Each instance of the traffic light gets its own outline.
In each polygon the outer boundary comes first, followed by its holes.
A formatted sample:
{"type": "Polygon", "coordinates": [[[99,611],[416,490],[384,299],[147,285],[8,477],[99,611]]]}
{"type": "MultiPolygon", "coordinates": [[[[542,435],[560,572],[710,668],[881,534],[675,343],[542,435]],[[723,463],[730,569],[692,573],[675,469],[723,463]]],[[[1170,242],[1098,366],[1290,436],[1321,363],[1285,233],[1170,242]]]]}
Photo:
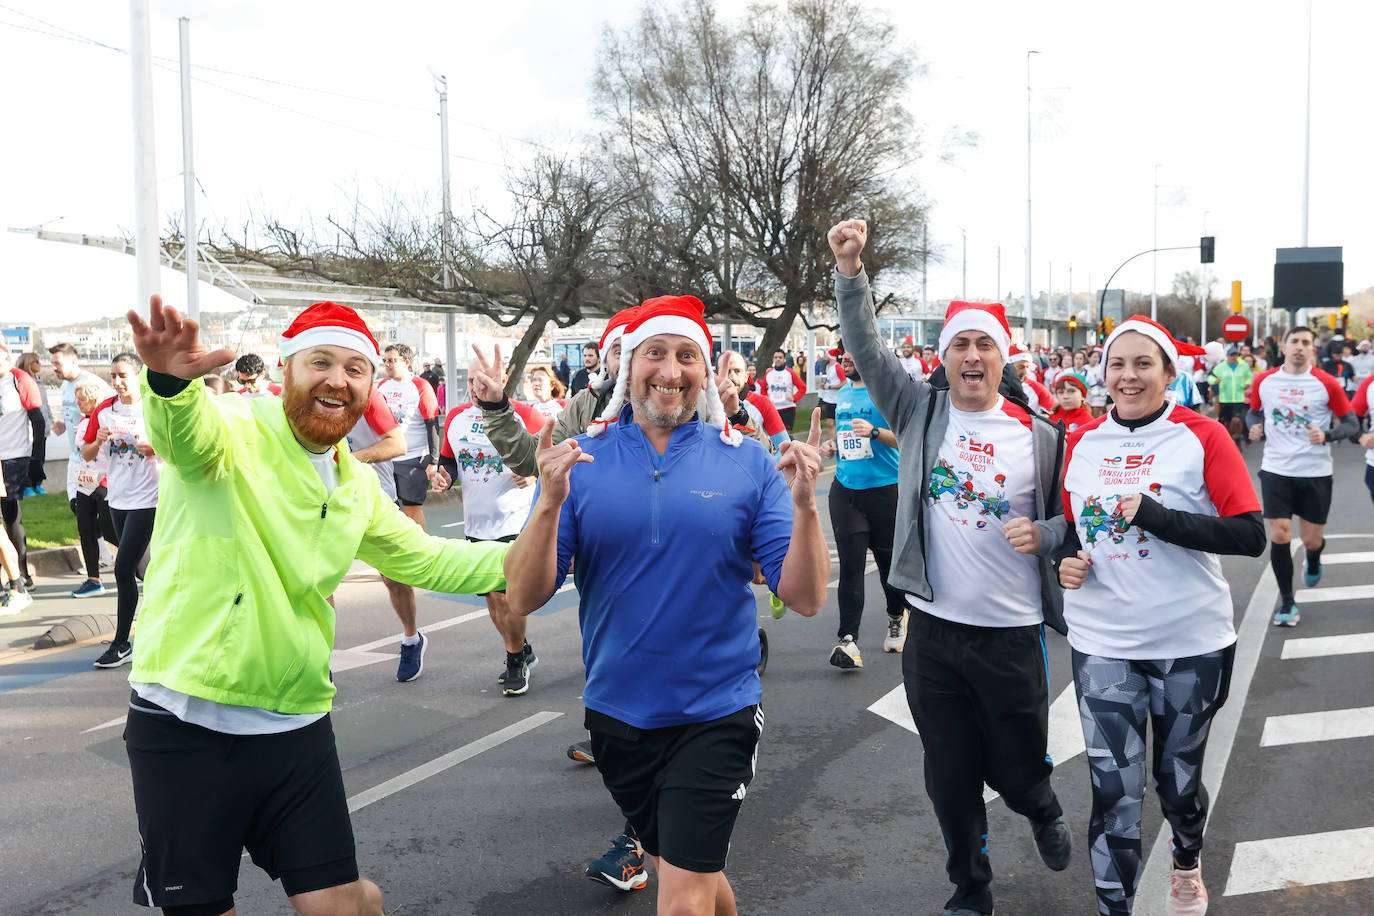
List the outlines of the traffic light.
{"type": "Polygon", "coordinates": [[[1343,300],[1342,306],[1340,308],[1340,327],[1342,331],[1345,331],[1348,327],[1350,309],[1348,300],[1343,300]]]}
{"type": "Polygon", "coordinates": [[[1071,315],[1071,316],[1068,322],[1068,328],[1071,332],[1076,331],[1078,327],[1078,323],[1075,315],[1071,315]]]}
{"type": "Polygon", "coordinates": [[[1243,311],[1243,307],[1241,289],[1241,281],[1232,281],[1231,298],[1230,308],[1232,313],[1239,314],[1243,311]]]}
{"type": "Polygon", "coordinates": [[[1215,237],[1208,236],[1206,237],[1201,237],[1200,244],[1201,263],[1205,264],[1214,263],[1215,245],[1215,237]]]}
{"type": "Polygon", "coordinates": [[[1114,329],[1114,318],[1110,317],[1104,318],[1106,334],[1110,334],[1114,329]]]}
{"type": "Polygon", "coordinates": [[[1327,313],[1327,320],[1328,328],[1333,330],[1337,328],[1339,324],[1339,319],[1337,313],[1327,313]]]}

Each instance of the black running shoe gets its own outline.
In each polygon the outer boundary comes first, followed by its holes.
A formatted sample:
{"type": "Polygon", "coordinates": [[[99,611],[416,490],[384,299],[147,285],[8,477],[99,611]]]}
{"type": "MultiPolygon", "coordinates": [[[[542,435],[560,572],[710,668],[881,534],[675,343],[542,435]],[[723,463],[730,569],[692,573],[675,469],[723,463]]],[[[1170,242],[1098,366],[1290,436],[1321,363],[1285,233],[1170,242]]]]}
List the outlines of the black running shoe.
{"type": "MultiPolygon", "coordinates": [[[[539,660],[533,651],[529,643],[525,642],[522,650],[525,658],[525,663],[528,669],[531,669],[537,665],[539,660]]],[[[498,683],[504,686],[506,682],[507,669],[503,668],[497,679],[498,683]]]]}
{"type": "Polygon", "coordinates": [[[1062,871],[1069,865],[1071,852],[1071,833],[1061,816],[1051,821],[1040,823],[1032,822],[1034,839],[1043,861],[1051,870],[1062,871]]]}
{"type": "Polygon", "coordinates": [[[529,666],[526,661],[526,656],[522,653],[507,653],[507,662],[505,676],[503,683],[503,695],[508,696],[524,695],[529,689],[529,666]]]}
{"type": "Polygon", "coordinates": [[[131,662],[132,652],[132,645],[128,642],[120,642],[118,643],[111,643],[110,647],[94,663],[94,667],[101,668],[115,668],[131,662]]]}

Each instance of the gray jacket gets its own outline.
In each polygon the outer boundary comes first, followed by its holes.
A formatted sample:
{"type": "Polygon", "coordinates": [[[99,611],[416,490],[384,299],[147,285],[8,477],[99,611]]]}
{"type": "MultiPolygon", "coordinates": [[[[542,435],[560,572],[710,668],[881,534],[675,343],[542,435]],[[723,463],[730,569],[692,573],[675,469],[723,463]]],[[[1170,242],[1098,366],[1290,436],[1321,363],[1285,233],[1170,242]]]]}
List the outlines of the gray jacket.
{"type": "MultiPolygon", "coordinates": [[[[899,443],[899,492],[889,585],[927,600],[935,598],[926,571],[925,488],[947,428],[949,399],[948,386],[912,380],[880,335],[866,275],[849,278],[835,272],[835,288],[842,335],[847,350],[869,390],[873,402],[894,431],[899,443]]],[[[1034,416],[1031,428],[1035,467],[1034,522],[1040,531],[1039,562],[1042,612],[1045,622],[1060,633],[1066,633],[1062,610],[1062,593],[1055,570],[1055,559],[1068,529],[1062,506],[1064,428],[1034,416]]]]}

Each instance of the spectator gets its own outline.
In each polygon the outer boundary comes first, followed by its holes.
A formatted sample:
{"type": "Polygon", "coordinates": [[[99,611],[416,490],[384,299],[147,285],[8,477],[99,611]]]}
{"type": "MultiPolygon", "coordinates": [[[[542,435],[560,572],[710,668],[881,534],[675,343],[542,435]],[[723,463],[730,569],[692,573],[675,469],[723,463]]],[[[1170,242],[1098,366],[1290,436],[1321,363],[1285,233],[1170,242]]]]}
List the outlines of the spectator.
{"type": "Polygon", "coordinates": [[[583,367],[572,376],[570,387],[571,394],[575,395],[589,385],[592,375],[600,369],[600,361],[597,342],[593,341],[585,345],[583,349],[583,367]]]}
{"type": "Polygon", "coordinates": [[[556,373],[559,380],[565,388],[569,387],[571,379],[571,369],[565,352],[560,358],[559,362],[556,369],[556,373]]]}

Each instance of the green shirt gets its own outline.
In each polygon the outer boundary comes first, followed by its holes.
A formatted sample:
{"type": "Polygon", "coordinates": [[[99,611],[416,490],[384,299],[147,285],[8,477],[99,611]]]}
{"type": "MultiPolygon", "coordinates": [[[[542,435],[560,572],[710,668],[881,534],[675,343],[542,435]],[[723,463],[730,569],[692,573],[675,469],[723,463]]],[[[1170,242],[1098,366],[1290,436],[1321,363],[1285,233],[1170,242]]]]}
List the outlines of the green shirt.
{"type": "Polygon", "coordinates": [[[1212,370],[1208,378],[1217,386],[1217,397],[1221,403],[1237,403],[1245,401],[1244,391],[1252,382],[1253,372],[1249,365],[1240,359],[1233,367],[1226,361],[1219,362],[1212,370]]]}

